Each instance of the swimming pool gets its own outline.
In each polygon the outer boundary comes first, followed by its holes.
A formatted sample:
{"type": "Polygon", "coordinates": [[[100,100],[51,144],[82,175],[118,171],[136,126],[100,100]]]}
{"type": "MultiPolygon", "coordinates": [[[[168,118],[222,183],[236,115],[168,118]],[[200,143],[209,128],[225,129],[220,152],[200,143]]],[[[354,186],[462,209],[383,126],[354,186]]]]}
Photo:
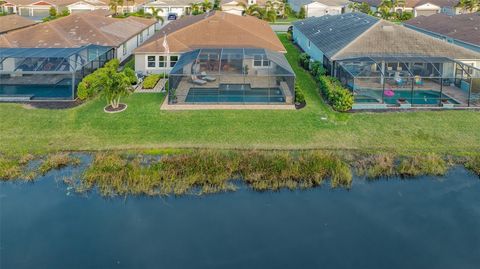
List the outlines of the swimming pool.
{"type": "Polygon", "coordinates": [[[249,84],[220,84],[218,88],[192,88],[189,90],[185,100],[186,103],[285,103],[286,99],[281,89],[277,88],[251,88],[249,84]]]}
{"type": "MultiPolygon", "coordinates": [[[[390,97],[384,96],[383,99],[386,104],[397,104],[397,99],[405,99],[410,103],[416,105],[438,105],[441,99],[446,99],[453,104],[459,104],[456,100],[444,94],[440,95],[440,92],[432,90],[415,90],[412,95],[412,91],[402,90],[394,91],[394,95],[390,97]]],[[[360,90],[361,94],[355,96],[355,103],[380,103],[382,99],[382,90],[360,90]]]]}
{"type": "Polygon", "coordinates": [[[73,99],[72,94],[72,86],[67,84],[47,85],[11,85],[0,84],[0,97],[28,96],[31,97],[31,100],[60,99],[73,99]]]}

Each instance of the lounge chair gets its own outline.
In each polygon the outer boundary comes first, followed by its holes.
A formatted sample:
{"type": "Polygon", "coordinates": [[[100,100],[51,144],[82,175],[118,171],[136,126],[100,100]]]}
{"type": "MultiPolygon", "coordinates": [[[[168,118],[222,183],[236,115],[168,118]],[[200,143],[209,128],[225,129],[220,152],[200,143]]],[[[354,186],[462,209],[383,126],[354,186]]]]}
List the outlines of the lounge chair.
{"type": "Polygon", "coordinates": [[[193,83],[199,85],[204,85],[208,82],[205,80],[201,79],[200,80],[197,76],[193,75],[191,77],[193,83]]]}
{"type": "Polygon", "coordinates": [[[217,80],[216,79],[215,77],[208,76],[206,72],[201,72],[201,78],[206,81],[208,82],[212,82],[217,80]]]}

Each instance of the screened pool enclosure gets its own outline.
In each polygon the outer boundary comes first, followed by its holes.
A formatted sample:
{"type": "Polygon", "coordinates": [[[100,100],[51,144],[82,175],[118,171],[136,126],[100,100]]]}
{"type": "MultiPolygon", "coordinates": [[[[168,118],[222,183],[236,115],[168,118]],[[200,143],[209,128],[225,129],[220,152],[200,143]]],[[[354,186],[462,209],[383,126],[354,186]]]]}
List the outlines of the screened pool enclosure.
{"type": "Polygon", "coordinates": [[[225,48],[211,49],[199,49],[183,54],[170,73],[169,78],[168,103],[175,104],[294,104],[294,92],[295,78],[294,73],[283,54],[262,49],[244,48],[225,48]]]}
{"type": "Polygon", "coordinates": [[[76,96],[76,88],[78,84],[84,77],[103,65],[108,61],[114,57],[113,49],[109,47],[90,45],[78,48],[4,48],[0,49],[0,100],[7,101],[28,101],[51,100],[73,100],[76,96]]]}
{"type": "Polygon", "coordinates": [[[351,89],[355,98],[354,108],[384,108],[396,106],[405,107],[427,107],[432,106],[455,107],[480,107],[480,70],[470,65],[452,59],[436,57],[361,57],[352,59],[340,60],[335,63],[335,75],[341,83],[351,89]]]}

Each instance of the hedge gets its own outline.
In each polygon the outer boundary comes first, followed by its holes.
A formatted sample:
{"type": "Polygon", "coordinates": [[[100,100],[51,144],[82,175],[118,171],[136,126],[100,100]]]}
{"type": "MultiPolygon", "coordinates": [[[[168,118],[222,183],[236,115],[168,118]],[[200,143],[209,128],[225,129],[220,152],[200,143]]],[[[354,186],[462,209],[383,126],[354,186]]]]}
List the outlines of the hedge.
{"type": "Polygon", "coordinates": [[[160,79],[161,76],[158,74],[150,74],[152,75],[148,75],[144,80],[143,85],[143,89],[153,89],[160,79]]]}
{"type": "Polygon", "coordinates": [[[352,109],[353,104],[354,100],[352,93],[347,89],[343,87],[339,81],[335,78],[327,76],[319,76],[318,81],[320,85],[321,90],[323,94],[334,110],[341,112],[344,112],[352,109]]]}

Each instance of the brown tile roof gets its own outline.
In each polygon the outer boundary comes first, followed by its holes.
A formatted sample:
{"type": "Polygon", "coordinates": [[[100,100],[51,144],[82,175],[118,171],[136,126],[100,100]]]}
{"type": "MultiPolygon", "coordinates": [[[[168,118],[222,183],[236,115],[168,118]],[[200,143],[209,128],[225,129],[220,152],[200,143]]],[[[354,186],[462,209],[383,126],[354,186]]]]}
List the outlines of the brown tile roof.
{"type": "Polygon", "coordinates": [[[36,22],[27,18],[17,15],[9,15],[5,16],[0,16],[0,34],[8,32],[14,30],[31,26],[36,24],[36,22]]]}
{"type": "Polygon", "coordinates": [[[445,14],[435,14],[427,17],[425,16],[420,16],[405,22],[405,24],[411,26],[442,35],[479,46],[480,46],[480,13],[474,13],[470,14],[466,14],[453,16],[449,16],[445,14]]]}
{"type": "MultiPolygon", "coordinates": [[[[405,3],[405,7],[412,8],[428,3],[430,3],[436,5],[440,7],[451,7],[456,6],[459,2],[459,0],[406,0],[405,3]]],[[[350,0],[353,2],[362,3],[364,2],[370,5],[370,6],[377,7],[382,3],[382,0],[350,0]]]]}
{"type": "Polygon", "coordinates": [[[155,23],[155,20],[135,17],[130,17],[121,19],[106,17],[100,12],[90,12],[74,14],[48,22],[39,24],[34,26],[14,31],[0,36],[0,47],[41,47],[46,48],[63,47],[79,47],[88,44],[93,44],[116,47],[155,23]]]}
{"type": "Polygon", "coordinates": [[[365,56],[369,56],[373,57],[378,56],[413,57],[417,56],[430,57],[445,57],[455,59],[480,59],[480,53],[475,52],[443,41],[438,39],[421,33],[403,26],[382,20],[367,30],[355,40],[338,52],[332,57],[334,60],[365,56]]]}
{"type": "Polygon", "coordinates": [[[279,52],[287,52],[282,44],[267,22],[258,19],[250,16],[240,16],[218,11],[195,16],[188,16],[168,24],[146,43],[135,50],[134,53],[156,53],[164,51],[163,42],[165,34],[167,34],[167,41],[171,52],[183,52],[198,48],[209,48],[213,47],[220,48],[234,47],[263,48],[279,52]]]}
{"type": "MultiPolygon", "coordinates": [[[[5,1],[12,4],[17,5],[29,5],[33,4],[37,2],[45,2],[53,5],[58,7],[62,7],[70,5],[79,2],[86,2],[93,5],[99,5],[108,6],[109,4],[109,0],[91,0],[93,1],[85,0],[33,0],[3,0],[5,1]]],[[[131,6],[133,2],[138,5],[144,4],[148,2],[148,0],[130,0],[128,1],[124,1],[124,6],[131,6]]]]}

